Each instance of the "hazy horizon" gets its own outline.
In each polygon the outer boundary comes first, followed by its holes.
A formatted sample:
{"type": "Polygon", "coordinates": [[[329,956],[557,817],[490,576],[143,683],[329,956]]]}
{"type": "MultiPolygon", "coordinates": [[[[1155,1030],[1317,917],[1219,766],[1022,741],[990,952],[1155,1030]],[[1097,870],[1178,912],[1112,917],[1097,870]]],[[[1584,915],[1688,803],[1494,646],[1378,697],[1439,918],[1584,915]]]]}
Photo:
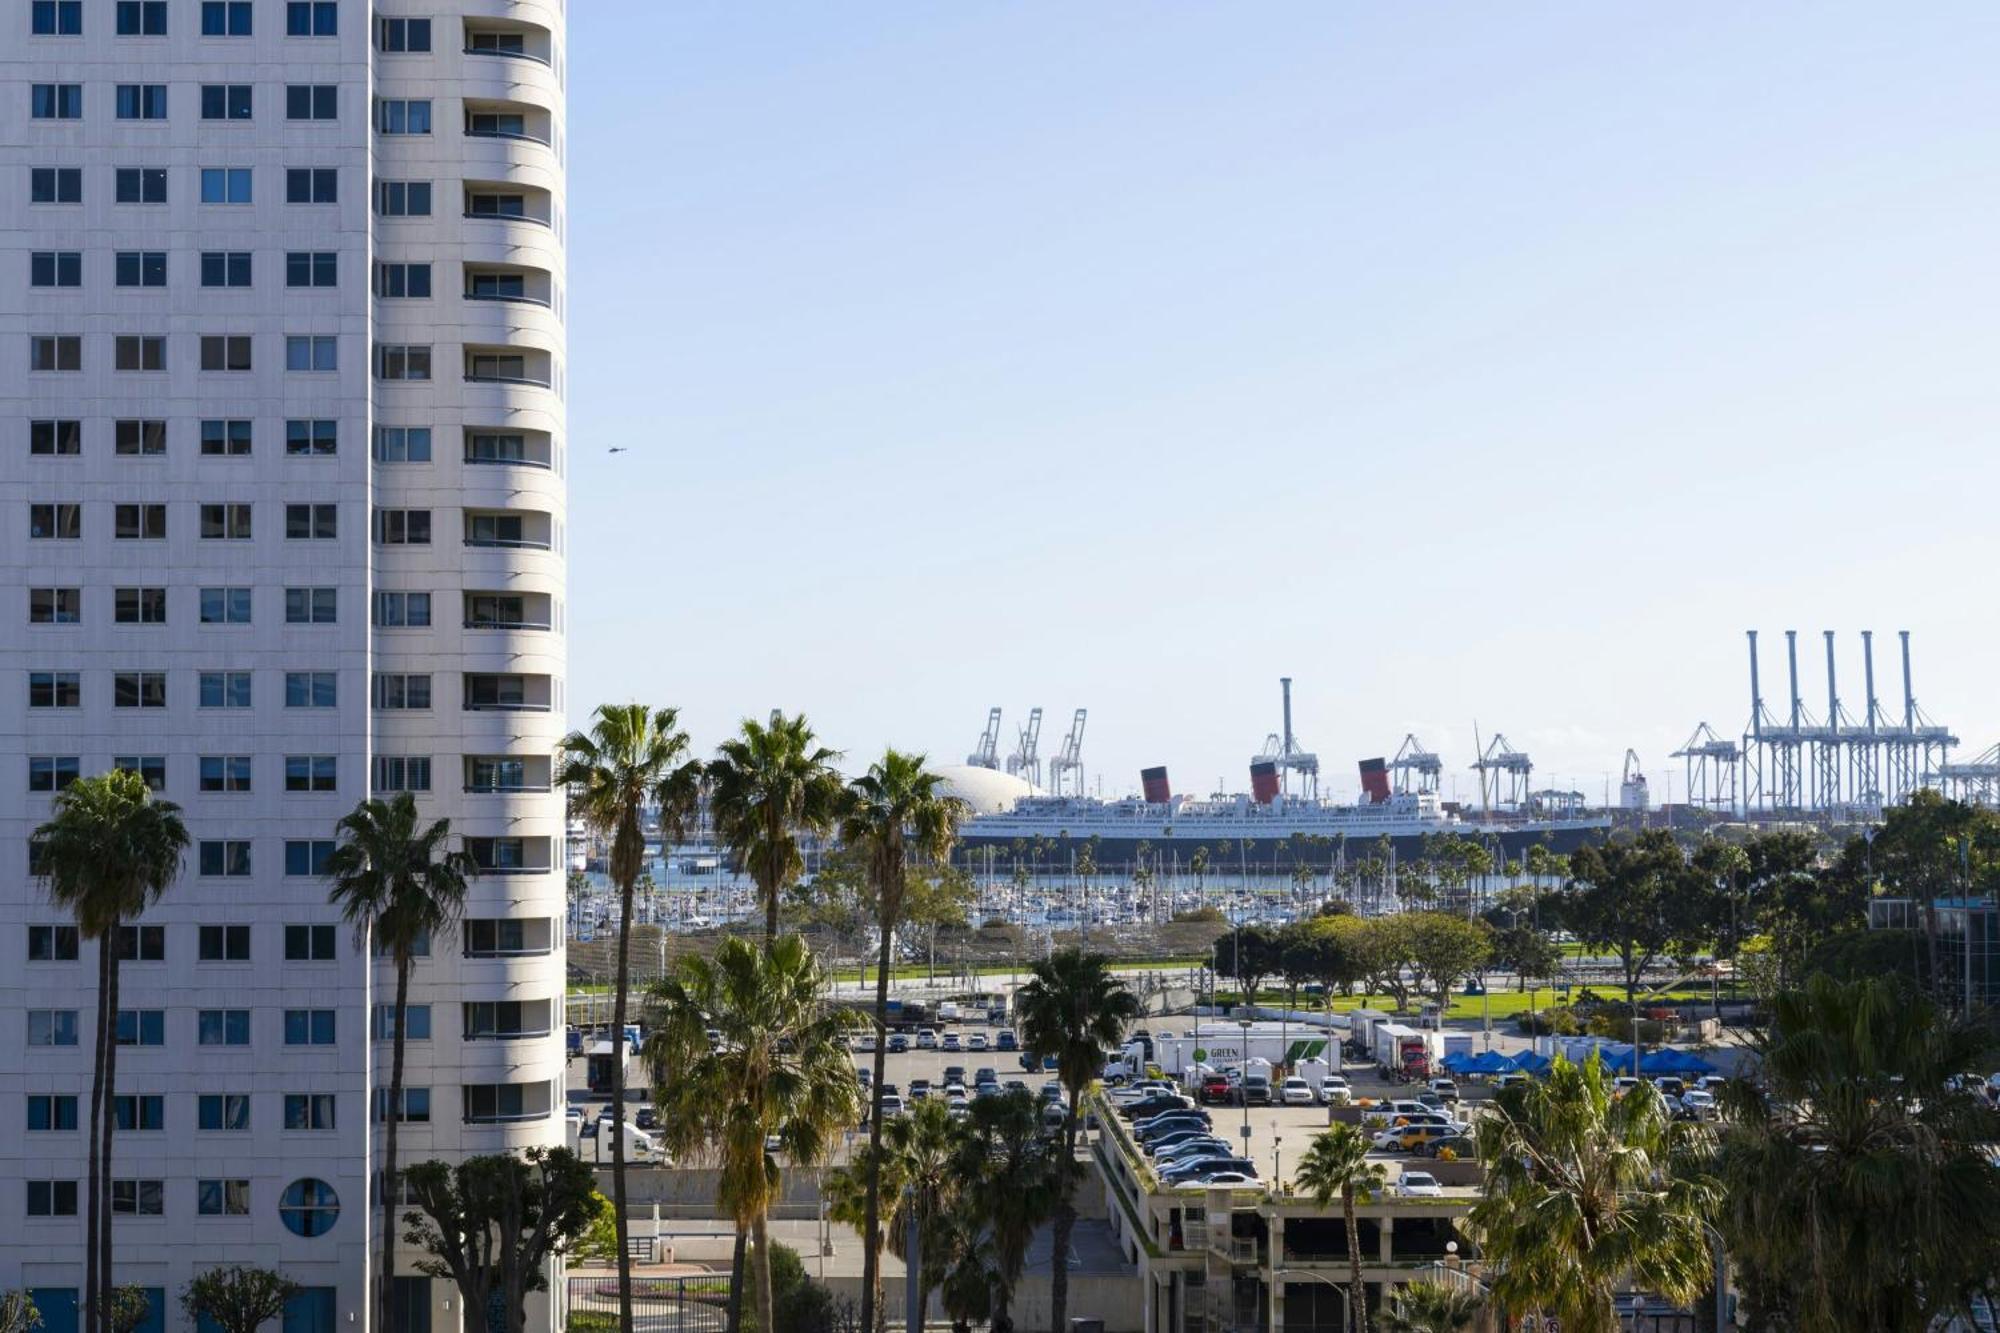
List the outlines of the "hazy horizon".
{"type": "Polygon", "coordinates": [[[1912,630],[1916,698],[1974,754],[2000,737],[1987,694],[2000,628],[1967,612],[1963,578],[1986,558],[2000,276],[1993,243],[2000,9],[1956,3],[1911,11],[1850,4],[1626,10],[1586,5],[1354,7],[630,5],[599,2],[571,15],[571,716],[626,698],[678,705],[703,752],[744,716],[802,708],[856,768],[889,743],[962,762],[994,703],[1006,708],[1003,755],[1031,705],[1044,706],[1043,756],[1087,706],[1086,769],[1116,795],[1163,762],[1182,792],[1245,787],[1247,759],[1279,725],[1277,676],[1294,677],[1296,727],[1336,794],[1355,790],[1354,763],[1418,734],[1470,800],[1474,722],[1534,756],[1535,784],[1601,793],[1632,746],[1662,799],[1682,785],[1671,751],[1702,721],[1736,738],[1750,713],[1744,629],[1760,629],[1766,705],[1786,712],[1782,630],[1800,630],[1801,693],[1814,716],[1826,711],[1822,628],[1839,629],[1842,703],[1863,715],[1859,629],[1877,631],[1877,695],[1901,716],[1896,630],[1912,630]]]}

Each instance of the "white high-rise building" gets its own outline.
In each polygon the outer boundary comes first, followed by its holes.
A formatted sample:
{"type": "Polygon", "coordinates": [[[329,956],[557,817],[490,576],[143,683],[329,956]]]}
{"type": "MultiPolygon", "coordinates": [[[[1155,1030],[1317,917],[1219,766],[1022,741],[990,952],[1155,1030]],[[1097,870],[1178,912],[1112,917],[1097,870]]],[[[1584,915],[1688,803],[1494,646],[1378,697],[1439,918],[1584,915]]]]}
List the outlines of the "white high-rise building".
{"type": "MultiPolygon", "coordinates": [[[[81,1287],[95,952],[49,904],[31,869],[30,833],[71,778],[133,765],[182,808],[195,844],[182,877],[124,942],[114,1186],[116,1281],[150,1289],[159,1333],[187,1325],[173,1299],[194,1271],[237,1261],[278,1268],[304,1286],[284,1333],[370,1326],[370,1177],[377,1164],[390,971],[362,957],[317,874],[339,818],[366,795],[408,790],[481,861],[463,929],[417,965],[400,1157],[403,1163],[563,1140],[564,810],[550,770],[564,727],[565,11],[557,0],[220,0],[9,0],[0,14],[0,760],[0,1286],[33,1288],[50,1333],[69,1333],[81,1287]]],[[[391,1295],[399,1330],[456,1330],[463,1315],[448,1284],[412,1276],[391,1295]]]]}

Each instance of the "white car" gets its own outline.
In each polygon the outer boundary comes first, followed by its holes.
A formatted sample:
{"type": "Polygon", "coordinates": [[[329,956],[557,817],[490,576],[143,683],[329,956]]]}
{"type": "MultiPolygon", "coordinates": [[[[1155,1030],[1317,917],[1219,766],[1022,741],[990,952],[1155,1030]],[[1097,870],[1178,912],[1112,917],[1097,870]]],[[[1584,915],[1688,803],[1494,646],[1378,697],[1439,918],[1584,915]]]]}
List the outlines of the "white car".
{"type": "Polygon", "coordinates": [[[1259,1183],[1258,1177],[1237,1171],[1219,1172],[1202,1177],[1199,1183],[1206,1187],[1225,1186],[1255,1185],[1259,1183]]]}
{"type": "Polygon", "coordinates": [[[1328,1105],[1348,1105],[1352,1099],[1352,1089],[1343,1075],[1327,1075],[1321,1083],[1318,1096],[1321,1103],[1328,1105]]]}
{"type": "Polygon", "coordinates": [[[876,1050],[877,1042],[877,1035],[871,1030],[856,1035],[853,1039],[853,1049],[858,1052],[872,1052],[876,1050]]]}
{"type": "Polygon", "coordinates": [[[918,1030],[915,1037],[915,1047],[920,1050],[935,1050],[938,1046],[938,1037],[935,1031],[928,1028],[918,1030]]]}
{"type": "Polygon", "coordinates": [[[1279,1100],[1286,1105],[1312,1105],[1314,1101],[1314,1094],[1309,1084],[1302,1077],[1292,1077],[1285,1080],[1280,1090],[1279,1100]]]}
{"type": "Polygon", "coordinates": [[[964,1044],[966,1050],[970,1052],[979,1052],[986,1051],[989,1047],[988,1037],[983,1033],[976,1032],[966,1036],[964,1044]]]}
{"type": "Polygon", "coordinates": [[[1705,1120],[1713,1117],[1716,1109],[1715,1097],[1710,1093],[1700,1089],[1689,1089],[1680,1096],[1679,1101],[1684,1111],[1695,1118],[1705,1120]]]}
{"type": "Polygon", "coordinates": [[[1429,1080],[1428,1087],[1430,1092],[1434,1094],[1447,1103],[1459,1101],[1459,1094],[1455,1081],[1447,1077],[1437,1077],[1429,1080]]]}
{"type": "Polygon", "coordinates": [[[1719,1074],[1708,1074],[1697,1078],[1693,1084],[1693,1088],[1706,1092],[1712,1095],[1720,1092],[1723,1087],[1729,1082],[1728,1076],[1719,1074]]]}
{"type": "Polygon", "coordinates": [[[1404,1197],[1443,1197],[1443,1187],[1435,1177],[1427,1172],[1406,1170],[1402,1174],[1398,1188],[1398,1193],[1404,1197]]]}

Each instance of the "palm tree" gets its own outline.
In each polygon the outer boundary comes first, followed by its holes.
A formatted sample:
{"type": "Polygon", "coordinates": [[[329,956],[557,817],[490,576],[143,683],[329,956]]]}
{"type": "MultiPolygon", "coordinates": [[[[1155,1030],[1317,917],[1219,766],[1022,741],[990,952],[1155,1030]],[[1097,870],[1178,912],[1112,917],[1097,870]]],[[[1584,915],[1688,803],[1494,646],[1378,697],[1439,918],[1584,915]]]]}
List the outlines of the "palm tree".
{"type": "Polygon", "coordinates": [[[991,1333],[1012,1333],[1010,1310],[1013,1292],[1025,1268],[1026,1251],[1036,1231],[1053,1214],[1065,1187],[1063,1165],[1049,1137],[1043,1131],[1039,1105],[1025,1089],[1013,1089],[1001,1095],[981,1097],[972,1103],[963,1155],[963,1175],[980,1184],[969,1192],[990,1253],[993,1294],[991,1317],[991,1333]]]}
{"type": "Polygon", "coordinates": [[[689,743],[674,708],[652,709],[636,704],[599,706],[590,733],[574,732],[565,739],[559,783],[569,789],[571,809],[597,837],[610,841],[608,871],[621,896],[612,1032],[617,1057],[612,1060],[613,1166],[620,1328],[631,1333],[633,1320],[627,1208],[624,1050],[630,975],[630,935],[634,911],[634,887],[646,864],[641,812],[648,803],[658,806],[663,850],[681,840],[698,804],[701,766],[687,758],[689,743]]]}
{"type": "Polygon", "coordinates": [[[843,845],[864,858],[875,899],[880,952],[874,1014],[876,1032],[868,1152],[869,1171],[863,1228],[862,1327],[872,1328],[882,1238],[879,1223],[882,1183],[879,1176],[883,1130],[882,1102],[886,1067],[886,1034],[893,939],[904,911],[910,856],[937,863],[947,861],[960,824],[970,811],[966,802],[943,791],[944,778],[926,767],[926,756],[889,750],[867,773],[851,782],[840,827],[843,845]]]}
{"type": "MultiPolygon", "coordinates": [[[[946,1267],[945,1231],[969,1182],[961,1171],[965,1136],[942,1100],[925,1100],[883,1128],[878,1141],[871,1141],[857,1164],[830,1172],[825,1187],[832,1219],[846,1224],[879,1247],[885,1239],[890,1251],[908,1263],[907,1238],[913,1214],[919,1231],[922,1265],[919,1278],[926,1307],[930,1292],[942,1282],[946,1267]],[[871,1218],[868,1208],[877,1201],[877,1186],[892,1202],[885,1217],[871,1218]],[[879,1226],[874,1234],[866,1229],[873,1221],[879,1226]]],[[[881,1283],[879,1266],[865,1280],[864,1292],[881,1283]]],[[[880,1292],[874,1292],[876,1306],[881,1302],[880,1292]]]]}
{"type": "Polygon", "coordinates": [[[1383,1333],[1461,1333],[1470,1327],[1484,1309],[1484,1300],[1472,1290],[1462,1290],[1431,1282],[1418,1282],[1401,1287],[1395,1293],[1383,1318],[1383,1333]]]}
{"type": "Polygon", "coordinates": [[[32,839],[49,902],[73,915],[81,937],[99,942],[99,968],[93,1079],[91,1094],[86,1259],[86,1311],[96,1333],[110,1333],[112,1253],[110,1190],[116,1070],[120,943],[124,927],[160,897],[179,872],[189,839],[176,805],[155,798],[144,778],[132,771],[114,771],[74,782],[55,796],[50,820],[37,828],[32,839]]]}
{"type": "Polygon", "coordinates": [[[1952,1088],[1953,1076],[1985,1065],[1991,1043],[1972,1027],[1943,1017],[1932,1002],[1879,979],[1844,984],[1816,975],[1802,991],[1778,995],[1761,1061],[1761,1087],[1739,1082],[1729,1087],[1718,1159],[1727,1199],[1718,1223],[1745,1276],[1745,1292],[1783,1307],[1791,1325],[1840,1333],[1914,1333],[1973,1317],[1963,1302],[1987,1282],[2000,1241],[2000,1180],[1989,1154],[1992,1115],[1971,1091],[1952,1088]]]}
{"type": "Polygon", "coordinates": [[[1349,1298],[1348,1302],[1350,1333],[1371,1326],[1362,1276],[1356,1204],[1370,1202],[1385,1183],[1385,1168],[1378,1162],[1368,1161],[1369,1142],[1357,1125],[1337,1123],[1315,1136],[1295,1171],[1294,1187],[1314,1198],[1323,1209],[1337,1194],[1341,1199],[1350,1265],[1349,1298]]]}
{"type": "Polygon", "coordinates": [[[1140,1002],[1128,986],[1111,972],[1107,956],[1066,947],[1035,964],[1032,977],[1015,995],[1019,1022],[1026,1049],[1057,1059],[1059,1076],[1067,1095],[1063,1127],[1062,1181],[1055,1213],[1051,1270],[1052,1328],[1067,1328],[1068,1267],[1065,1261],[1077,1215],[1073,1199],[1077,1176],[1075,1157],[1083,1091],[1100,1075],[1106,1053],[1121,1041],[1127,1028],[1142,1012],[1140,1002]]]}
{"type": "Polygon", "coordinates": [[[1615,1099],[1603,1067],[1594,1055],[1582,1067],[1559,1058],[1543,1081],[1503,1089],[1475,1133],[1486,1176],[1485,1195],[1468,1216],[1489,1266],[1496,1270],[1493,1295],[1512,1316],[1535,1310],[1557,1317],[1566,1333],[1616,1333],[1620,1326],[1612,1293],[1623,1280],[1659,1293],[1678,1305],[1694,1301],[1711,1276],[1704,1218],[1714,1203],[1714,1181],[1697,1173],[1674,1171],[1683,1140],[1655,1089],[1645,1083],[1615,1099]]]}
{"type": "Polygon", "coordinates": [[[335,826],[342,839],[327,859],[326,875],[332,882],[328,897],[352,927],[365,957],[388,954],[396,972],[390,1084],[382,1111],[384,1135],[380,1196],[382,1213],[381,1276],[377,1289],[378,1319],[388,1328],[396,1235],[398,1129],[402,1118],[409,982],[417,953],[459,919],[475,864],[468,852],[450,849],[450,821],[441,819],[421,828],[415,797],[404,791],[391,801],[365,800],[335,826]]]}
{"type": "Polygon", "coordinates": [[[766,1148],[768,1138],[794,1166],[811,1168],[823,1163],[860,1110],[860,1089],[846,1050],[844,1013],[827,1005],[825,972],[797,936],[785,936],[762,951],[737,938],[724,939],[712,960],[689,955],[653,990],[654,1029],[645,1050],[668,1149],[678,1156],[714,1159],[720,1167],[719,1201],[733,1213],[739,1235],[754,1241],[758,1327],[775,1330],[767,1215],[782,1178],[776,1161],[766,1148]]]}
{"type": "Polygon", "coordinates": [[[777,938],[780,900],[784,888],[799,877],[804,868],[798,838],[801,833],[825,833],[832,829],[841,813],[845,791],[833,766],[840,754],[817,744],[815,734],[803,714],[788,717],[774,710],[768,726],[746,718],[737,737],[723,743],[707,769],[715,831],[755,881],[766,913],[766,946],[777,938]]]}

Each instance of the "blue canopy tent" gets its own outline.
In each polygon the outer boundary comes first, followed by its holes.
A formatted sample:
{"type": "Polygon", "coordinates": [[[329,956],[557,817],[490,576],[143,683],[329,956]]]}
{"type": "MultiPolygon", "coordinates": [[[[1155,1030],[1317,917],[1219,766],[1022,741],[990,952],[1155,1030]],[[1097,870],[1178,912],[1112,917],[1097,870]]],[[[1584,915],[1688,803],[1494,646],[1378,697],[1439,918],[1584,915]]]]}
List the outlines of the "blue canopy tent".
{"type": "Polygon", "coordinates": [[[1639,1064],[1640,1073],[1649,1077],[1679,1075],[1686,1070],[1679,1053],[1671,1048],[1661,1047],[1643,1056],[1639,1064]]]}
{"type": "Polygon", "coordinates": [[[1554,1060],[1550,1057],[1531,1050],[1512,1058],[1517,1071],[1537,1076],[1545,1075],[1552,1066],[1554,1060]]]}
{"type": "Polygon", "coordinates": [[[1501,1052],[1487,1051],[1474,1057],[1462,1067],[1466,1072],[1481,1075],[1491,1075],[1516,1072],[1518,1066],[1514,1060],[1501,1052]]]}
{"type": "Polygon", "coordinates": [[[1468,1053],[1460,1051],[1455,1051],[1446,1054],[1439,1062],[1440,1066],[1454,1074],[1461,1074],[1469,1072],[1468,1066],[1473,1062],[1474,1057],[1468,1053]]]}

